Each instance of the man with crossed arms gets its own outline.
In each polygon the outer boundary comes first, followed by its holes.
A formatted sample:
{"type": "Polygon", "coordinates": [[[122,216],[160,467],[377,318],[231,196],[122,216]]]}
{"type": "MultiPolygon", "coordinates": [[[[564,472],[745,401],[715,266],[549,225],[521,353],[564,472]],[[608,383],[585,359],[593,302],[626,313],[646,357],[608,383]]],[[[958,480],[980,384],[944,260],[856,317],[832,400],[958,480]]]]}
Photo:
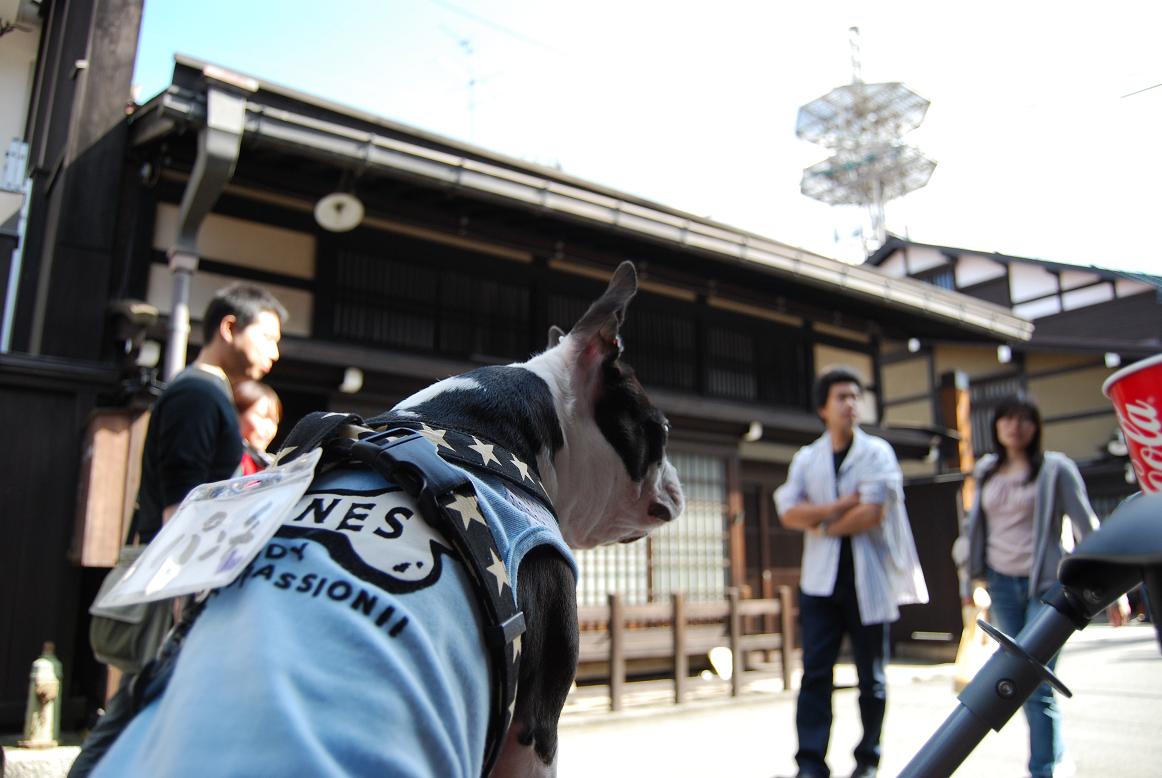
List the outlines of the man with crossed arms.
{"type": "Polygon", "coordinates": [[[848,634],[858,675],[859,704],[864,734],[855,749],[856,768],[851,778],[875,778],[881,755],[880,740],[886,702],[885,666],[889,653],[889,624],[899,619],[898,605],[927,602],[927,591],[904,507],[901,469],[889,443],[858,429],[858,407],[862,389],[859,377],[846,367],[826,371],[816,382],[812,398],[826,428],[821,438],[801,449],[793,458],[786,483],[778,489],[774,497],[783,526],[805,531],[800,588],[800,614],[804,670],[796,709],[798,778],[829,778],[826,756],[832,720],[833,672],[844,633],[848,634]]]}

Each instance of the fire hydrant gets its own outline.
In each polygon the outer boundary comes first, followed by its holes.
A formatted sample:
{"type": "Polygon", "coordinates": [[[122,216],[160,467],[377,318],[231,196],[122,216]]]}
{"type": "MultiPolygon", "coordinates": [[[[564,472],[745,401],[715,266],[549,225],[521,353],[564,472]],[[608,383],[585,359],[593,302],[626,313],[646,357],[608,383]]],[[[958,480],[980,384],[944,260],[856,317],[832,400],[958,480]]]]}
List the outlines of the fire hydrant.
{"type": "Polygon", "coordinates": [[[62,665],[55,655],[55,645],[51,642],[45,642],[42,654],[32,664],[24,730],[24,740],[19,741],[18,746],[29,748],[51,748],[57,746],[60,737],[61,699],[63,672],[62,665]]]}

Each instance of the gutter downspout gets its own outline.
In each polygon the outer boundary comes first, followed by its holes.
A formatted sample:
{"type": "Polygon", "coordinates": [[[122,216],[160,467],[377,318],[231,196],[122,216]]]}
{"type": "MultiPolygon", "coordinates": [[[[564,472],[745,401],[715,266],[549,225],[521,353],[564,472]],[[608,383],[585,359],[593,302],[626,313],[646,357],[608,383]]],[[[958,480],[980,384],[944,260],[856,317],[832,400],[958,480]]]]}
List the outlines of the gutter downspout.
{"type": "Polygon", "coordinates": [[[199,136],[198,154],[180,205],[178,234],[174,245],[168,250],[169,268],[173,274],[172,300],[163,379],[169,382],[184,366],[190,331],[189,297],[192,277],[198,266],[197,234],[204,220],[232,176],[238,159],[245,120],[246,99],[240,95],[216,88],[212,82],[207,89],[206,124],[199,136]]]}
{"type": "Polygon", "coordinates": [[[0,325],[0,353],[8,353],[10,349],[18,287],[22,270],[24,248],[27,238],[27,229],[33,182],[31,178],[26,178],[22,187],[23,199],[18,217],[17,244],[12,253],[3,311],[3,319],[0,325]]]}

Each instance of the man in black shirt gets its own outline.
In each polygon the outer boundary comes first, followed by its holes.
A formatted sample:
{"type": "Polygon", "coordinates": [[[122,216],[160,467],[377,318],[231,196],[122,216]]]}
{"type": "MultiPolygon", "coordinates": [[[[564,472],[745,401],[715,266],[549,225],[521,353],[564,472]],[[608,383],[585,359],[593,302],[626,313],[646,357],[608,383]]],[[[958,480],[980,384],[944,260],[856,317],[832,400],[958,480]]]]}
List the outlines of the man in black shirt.
{"type": "Polygon", "coordinates": [[[135,532],[146,542],[152,539],[189,491],[199,484],[230,478],[240,464],[242,453],[241,435],[232,396],[232,384],[248,378],[256,381],[267,375],[277,358],[282,323],[286,318],[285,308],[268,292],[255,286],[236,284],[219,291],[207,307],[203,322],[204,344],[194,362],[171,381],[155,405],[149,423],[143,456],[141,485],[134,515],[135,532]]]}

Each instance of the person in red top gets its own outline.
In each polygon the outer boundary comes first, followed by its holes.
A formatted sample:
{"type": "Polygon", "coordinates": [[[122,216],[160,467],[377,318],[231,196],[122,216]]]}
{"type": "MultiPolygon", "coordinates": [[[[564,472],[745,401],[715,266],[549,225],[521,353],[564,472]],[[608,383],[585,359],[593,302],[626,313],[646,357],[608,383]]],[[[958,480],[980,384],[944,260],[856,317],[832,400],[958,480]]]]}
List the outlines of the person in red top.
{"type": "Polygon", "coordinates": [[[273,458],[266,450],[276,435],[282,414],[282,404],[277,394],[269,385],[253,380],[244,380],[233,385],[233,395],[239,418],[239,424],[243,445],[243,452],[241,460],[241,473],[246,476],[267,468],[273,458]]]}

